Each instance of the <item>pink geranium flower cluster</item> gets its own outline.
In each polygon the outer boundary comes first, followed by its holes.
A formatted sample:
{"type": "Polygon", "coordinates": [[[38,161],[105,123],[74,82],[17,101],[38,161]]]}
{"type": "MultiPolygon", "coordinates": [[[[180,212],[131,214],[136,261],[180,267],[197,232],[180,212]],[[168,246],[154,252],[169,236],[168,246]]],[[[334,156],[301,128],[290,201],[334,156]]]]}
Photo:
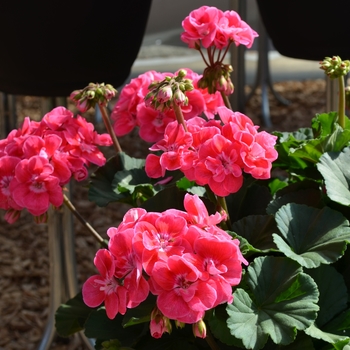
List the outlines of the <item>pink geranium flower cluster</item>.
{"type": "MultiPolygon", "coordinates": [[[[216,225],[226,218],[219,213],[209,215],[205,205],[197,195],[186,194],[184,201],[185,211],[170,209],[160,213],[148,212],[140,208],[128,210],[119,228],[110,228],[107,232],[110,238],[108,249],[101,249],[97,253],[94,261],[99,273],[89,278],[84,284],[82,289],[84,301],[89,307],[96,307],[104,302],[107,315],[111,320],[119,313],[124,314],[127,308],[135,307],[145,300],[150,292],[157,296],[156,306],[158,311],[154,312],[159,316],[159,312],[167,318],[192,325],[202,319],[206,311],[220,304],[233,301],[232,288],[240,283],[242,272],[242,263],[247,264],[239,249],[239,243],[216,225]]],[[[156,338],[167,328],[157,322],[151,322],[151,332],[156,338]]]]}
{"type": "MultiPolygon", "coordinates": [[[[172,77],[178,73],[161,73],[153,71],[149,71],[131,80],[122,90],[111,115],[114,130],[117,136],[122,136],[132,131],[135,127],[139,127],[139,134],[142,139],[148,142],[156,142],[163,138],[165,129],[168,124],[176,119],[173,109],[157,110],[146,104],[145,97],[149,92],[148,87],[155,81],[161,81],[166,77],[172,77]]],[[[185,119],[187,120],[200,115],[203,113],[209,118],[213,118],[216,113],[218,107],[223,105],[222,99],[219,93],[213,94],[209,94],[207,89],[200,89],[197,84],[201,76],[187,68],[187,73],[185,78],[192,80],[194,87],[192,91],[185,92],[188,99],[188,105],[181,107],[185,119]]]]}
{"type": "Polygon", "coordinates": [[[101,145],[107,146],[111,144],[111,140],[108,134],[99,135],[94,129],[93,125],[80,116],[74,117],[73,113],[63,107],[57,107],[45,115],[40,122],[32,121],[27,117],[24,121],[22,127],[11,132],[6,139],[0,140],[0,208],[6,209],[5,219],[11,223],[17,220],[22,209],[26,209],[40,221],[40,216],[46,213],[50,204],[59,207],[63,202],[62,187],[69,182],[72,176],[79,182],[88,176],[87,166],[91,163],[101,166],[105,164],[106,159],[96,146],[101,145]]]}
{"type": "Polygon", "coordinates": [[[201,45],[205,48],[209,48],[210,46],[214,46],[219,49],[222,49],[230,45],[233,41],[237,46],[241,44],[249,48],[252,46],[254,39],[258,35],[246,22],[242,20],[237,12],[233,11],[227,11],[223,12],[215,7],[203,6],[193,11],[183,20],[182,24],[184,31],[181,35],[181,40],[188,44],[190,48],[194,48],[198,49],[201,45]]]}
{"type": "Polygon", "coordinates": [[[264,131],[258,132],[258,126],[254,125],[250,118],[239,112],[233,112],[225,107],[219,107],[218,111],[221,121],[215,120],[206,121],[202,118],[196,118],[186,121],[187,132],[183,126],[175,121],[167,126],[163,139],[153,145],[149,150],[162,153],[161,155],[149,154],[146,159],[146,172],[150,178],[164,177],[166,169],[171,171],[180,169],[190,181],[194,181],[201,186],[208,185],[216,195],[224,197],[239,190],[243,182],[243,171],[250,174],[257,179],[269,179],[273,160],[277,159],[278,154],[274,147],[277,137],[264,131]]]}

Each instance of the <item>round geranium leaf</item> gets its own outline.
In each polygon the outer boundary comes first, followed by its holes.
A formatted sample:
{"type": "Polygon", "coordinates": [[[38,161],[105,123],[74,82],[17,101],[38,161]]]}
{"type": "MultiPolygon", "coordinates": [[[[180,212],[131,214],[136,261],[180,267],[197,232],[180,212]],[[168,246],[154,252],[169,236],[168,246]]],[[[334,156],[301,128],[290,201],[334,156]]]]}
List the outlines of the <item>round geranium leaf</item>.
{"type": "Polygon", "coordinates": [[[311,276],[316,283],[318,287],[320,295],[319,302],[320,310],[318,314],[316,322],[319,327],[323,327],[325,325],[337,315],[344,311],[347,307],[348,297],[347,289],[343,277],[333,266],[326,265],[322,265],[318,268],[305,271],[311,276]]]}
{"type": "Polygon", "coordinates": [[[274,234],[273,239],[280,251],[306,268],[314,268],[324,264],[329,264],[335,262],[344,254],[347,244],[350,240],[350,230],[349,223],[342,214],[327,207],[319,209],[291,203],[280,208],[275,217],[281,236],[274,234]]]}
{"type": "Polygon", "coordinates": [[[346,147],[343,152],[331,152],[323,154],[317,166],[318,169],[324,178],[325,180],[327,194],[329,198],[336,202],[346,206],[350,206],[350,171],[349,167],[350,157],[350,148],[346,147]]]}
{"type": "Polygon", "coordinates": [[[273,216],[271,215],[250,215],[232,224],[232,230],[236,233],[241,237],[245,238],[253,247],[261,251],[267,252],[272,249],[276,250],[276,246],[273,241],[272,237],[272,233],[278,232],[277,226],[273,216]]]}
{"type": "Polygon", "coordinates": [[[292,343],[296,336],[298,330],[303,330],[310,326],[316,318],[319,308],[317,304],[319,293],[316,284],[310,276],[302,272],[300,265],[290,259],[281,257],[259,257],[250,265],[245,276],[245,282],[250,290],[236,289],[233,303],[227,306],[228,319],[227,324],[232,335],[242,340],[245,348],[257,350],[263,348],[269,336],[274,343],[284,345],[292,343]]]}

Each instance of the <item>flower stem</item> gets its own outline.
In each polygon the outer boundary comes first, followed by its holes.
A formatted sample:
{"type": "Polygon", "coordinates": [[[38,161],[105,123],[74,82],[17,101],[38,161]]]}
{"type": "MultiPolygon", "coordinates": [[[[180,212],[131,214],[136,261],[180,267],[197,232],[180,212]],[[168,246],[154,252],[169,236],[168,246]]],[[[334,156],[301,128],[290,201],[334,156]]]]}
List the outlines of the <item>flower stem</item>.
{"type": "Polygon", "coordinates": [[[344,130],[345,126],[345,90],[344,77],[343,75],[338,78],[339,86],[339,93],[338,112],[339,119],[338,122],[339,124],[344,130]]]}
{"type": "Polygon", "coordinates": [[[107,131],[111,137],[113,144],[114,147],[117,153],[118,154],[122,152],[122,150],[118,140],[116,136],[112,126],[110,122],[110,120],[107,114],[106,107],[99,104],[98,105],[101,112],[102,118],[106,127],[107,131]]]}
{"type": "Polygon", "coordinates": [[[90,232],[99,243],[101,246],[107,248],[108,246],[105,241],[95,230],[80,214],[66,195],[64,193],[64,203],[68,208],[84,227],[90,231],[90,232]]]}
{"type": "Polygon", "coordinates": [[[173,102],[173,107],[178,123],[182,125],[186,133],[188,131],[187,126],[184,119],[182,111],[178,104],[174,101],[173,102]]]}
{"type": "Polygon", "coordinates": [[[225,105],[228,109],[232,110],[232,107],[230,103],[229,99],[227,95],[225,95],[223,91],[220,91],[221,95],[225,105]]]}
{"type": "Polygon", "coordinates": [[[207,327],[207,330],[205,339],[207,343],[211,349],[212,350],[220,350],[220,349],[209,329],[209,327],[207,327]]]}
{"type": "Polygon", "coordinates": [[[226,225],[228,230],[231,230],[232,227],[230,218],[227,206],[226,199],[227,198],[223,197],[217,196],[217,201],[221,208],[226,212],[227,216],[226,225]]]}
{"type": "Polygon", "coordinates": [[[203,60],[207,67],[208,65],[208,68],[210,64],[208,63],[201,49],[198,50],[200,54],[203,59],[203,60]]]}

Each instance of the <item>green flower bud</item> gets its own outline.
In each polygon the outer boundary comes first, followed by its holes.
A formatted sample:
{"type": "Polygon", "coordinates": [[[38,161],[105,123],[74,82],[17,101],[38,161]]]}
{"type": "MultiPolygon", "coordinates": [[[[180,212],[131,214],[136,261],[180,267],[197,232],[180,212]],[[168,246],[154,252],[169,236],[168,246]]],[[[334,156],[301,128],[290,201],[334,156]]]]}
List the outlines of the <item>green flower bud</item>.
{"type": "Polygon", "coordinates": [[[322,61],[320,63],[320,69],[324,70],[326,75],[328,76],[332,79],[347,75],[349,73],[350,69],[350,61],[348,60],[342,61],[340,57],[338,56],[334,56],[332,57],[327,57],[322,61]]]}

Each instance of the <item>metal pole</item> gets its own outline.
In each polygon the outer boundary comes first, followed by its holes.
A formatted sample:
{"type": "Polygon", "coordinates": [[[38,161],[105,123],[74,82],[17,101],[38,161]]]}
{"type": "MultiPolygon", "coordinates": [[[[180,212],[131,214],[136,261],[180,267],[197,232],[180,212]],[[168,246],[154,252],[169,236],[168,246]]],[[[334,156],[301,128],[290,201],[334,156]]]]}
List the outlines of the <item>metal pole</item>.
{"type": "MultiPolygon", "coordinates": [[[[230,97],[230,102],[233,110],[239,112],[244,113],[246,99],[245,94],[245,46],[241,45],[237,46],[233,44],[230,50],[231,58],[230,63],[233,68],[232,76],[232,80],[234,87],[234,93],[230,97]]],[[[230,9],[236,11],[240,16],[245,21],[247,11],[246,0],[230,0],[230,9]]]]}
{"type": "Polygon", "coordinates": [[[326,78],[326,110],[329,111],[337,111],[338,109],[339,88],[338,79],[330,79],[327,75],[326,78]]]}

